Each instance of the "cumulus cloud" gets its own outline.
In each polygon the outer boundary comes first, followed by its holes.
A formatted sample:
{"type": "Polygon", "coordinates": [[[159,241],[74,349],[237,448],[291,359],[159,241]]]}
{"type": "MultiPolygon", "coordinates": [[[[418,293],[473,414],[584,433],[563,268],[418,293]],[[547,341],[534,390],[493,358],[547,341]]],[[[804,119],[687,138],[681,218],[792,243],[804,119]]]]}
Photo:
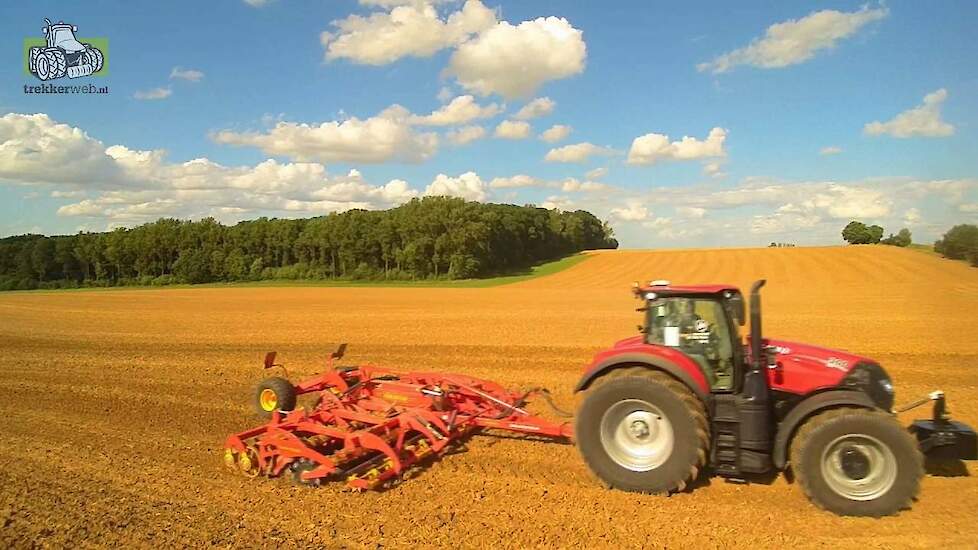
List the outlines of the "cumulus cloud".
{"type": "Polygon", "coordinates": [[[709,162],[704,164],[703,169],[704,174],[713,178],[721,178],[727,175],[722,171],[722,165],[718,162],[709,162]]]}
{"type": "Polygon", "coordinates": [[[513,117],[520,120],[527,120],[551,114],[557,104],[548,97],[541,97],[533,100],[524,105],[513,117]]]}
{"type": "Polygon", "coordinates": [[[205,74],[201,71],[193,69],[187,69],[177,66],[172,69],[170,75],[170,79],[179,79],[194,82],[198,82],[204,78],[205,74]]]}
{"type": "Polygon", "coordinates": [[[420,125],[437,126],[458,125],[467,123],[474,120],[492,117],[502,112],[502,108],[495,103],[484,106],[479,105],[472,95],[462,95],[455,98],[449,103],[436,110],[429,115],[421,116],[414,115],[408,118],[409,122],[420,125]]]}
{"type": "Polygon", "coordinates": [[[468,0],[461,9],[443,18],[431,2],[373,2],[368,5],[383,7],[391,10],[373,13],[365,17],[355,14],[331,23],[336,31],[321,33],[320,38],[327,60],[346,59],[358,64],[385,65],[407,56],[428,57],[441,50],[461,43],[472,35],[496,24],[496,14],[477,0],[468,0]]]}
{"type": "Polygon", "coordinates": [[[581,163],[585,162],[593,155],[607,155],[613,153],[611,149],[593,144],[588,142],[583,142],[552,149],[545,155],[544,160],[548,162],[573,163],[581,163]]]}
{"type": "Polygon", "coordinates": [[[610,211],[611,216],[616,219],[623,221],[640,221],[648,219],[651,214],[647,208],[637,201],[630,201],[625,207],[613,208],[610,211]]]}
{"type": "Polygon", "coordinates": [[[454,77],[464,89],[482,95],[498,94],[507,98],[518,98],[531,96],[545,82],[569,77],[583,72],[585,65],[586,47],[581,30],[574,28],[565,18],[547,17],[523,22],[515,26],[502,20],[459,46],[453,54],[444,73],[454,77]]]}
{"type": "Polygon", "coordinates": [[[921,222],[921,214],[919,208],[910,208],[905,211],[903,218],[904,223],[908,225],[915,225],[921,222]]]}
{"type": "Polygon", "coordinates": [[[843,152],[843,148],[836,146],[827,146],[820,149],[819,154],[823,156],[835,155],[839,154],[843,152]]]}
{"type": "Polygon", "coordinates": [[[968,213],[978,213],[978,203],[969,203],[967,204],[962,204],[958,207],[961,212],[968,213]]]}
{"type": "Polygon", "coordinates": [[[172,94],[172,89],[169,87],[158,87],[148,90],[140,91],[136,91],[133,95],[134,98],[140,100],[159,100],[169,98],[172,94]]]}
{"type": "Polygon", "coordinates": [[[572,127],[568,125],[557,124],[552,126],[540,134],[539,138],[544,141],[549,143],[553,143],[564,140],[572,131],[572,127]]]}
{"type": "Polygon", "coordinates": [[[200,217],[209,215],[233,221],[255,211],[301,214],[318,214],[355,208],[387,208],[419,195],[402,180],[392,180],[382,185],[372,185],[356,170],[340,176],[329,175],[323,164],[306,162],[284,163],[270,159],[252,166],[225,166],[205,158],[176,163],[167,161],[165,151],[134,150],[122,145],[106,146],[80,129],[54,121],[44,114],[26,115],[11,113],[0,118],[0,182],[25,186],[42,186],[51,189],[51,197],[61,199],[83,199],[62,206],[58,211],[59,216],[98,218],[109,224],[135,224],[153,220],[161,216],[200,217]]]}
{"type": "Polygon", "coordinates": [[[709,133],[706,139],[702,141],[692,137],[685,136],[679,141],[670,142],[668,136],[663,134],[649,133],[634,139],[628,154],[627,163],[637,165],[650,165],[660,161],[669,160],[690,160],[725,157],[724,143],[727,135],[727,130],[716,126],[709,133]]]}
{"type": "Polygon", "coordinates": [[[486,187],[480,177],[475,173],[470,171],[462,174],[457,177],[451,177],[444,174],[438,174],[432,182],[425,190],[424,194],[427,196],[451,196],[473,201],[484,201],[487,197],[486,187]]]}
{"type": "Polygon", "coordinates": [[[754,39],[748,46],[725,53],[708,62],[697,65],[699,72],[725,73],[740,65],[747,65],[765,69],[780,68],[804,62],[813,58],[819,51],[833,48],[842,40],[853,35],[869,23],[885,18],[889,12],[885,7],[872,8],[865,6],[856,12],[842,12],[834,10],[817,11],[799,19],[786,21],[770,25],[763,37],[754,39]]]}
{"type": "Polygon", "coordinates": [[[575,178],[566,178],[562,180],[549,180],[535,177],[524,174],[517,174],[517,175],[506,177],[497,177],[490,181],[489,187],[505,189],[510,188],[531,188],[529,187],[559,189],[564,192],[586,192],[603,191],[609,189],[607,185],[589,180],[581,181],[575,178]]]}
{"type": "Polygon", "coordinates": [[[448,141],[454,145],[459,146],[467,144],[485,137],[487,132],[484,127],[472,125],[474,126],[466,126],[450,131],[445,134],[448,141]]]}
{"type": "Polygon", "coordinates": [[[701,219],[705,217],[706,213],[706,208],[694,207],[680,206],[675,208],[677,214],[685,218],[697,219],[701,219]]]}
{"type": "Polygon", "coordinates": [[[433,133],[418,133],[412,129],[406,109],[394,106],[375,116],[362,120],[354,117],[346,120],[325,122],[317,125],[282,121],[266,132],[237,132],[226,130],[215,133],[212,137],[217,143],[230,145],[255,147],[270,155],[281,155],[300,161],[307,161],[381,163],[389,161],[420,162],[430,158],[438,149],[438,136],[433,133]]]}
{"type": "Polygon", "coordinates": [[[946,137],[954,134],[955,127],[941,119],[941,107],[948,95],[946,90],[942,88],[926,95],[922,104],[899,114],[889,121],[885,122],[875,121],[864,125],[864,133],[868,135],[877,136],[886,134],[898,138],[923,137],[946,137]]]}
{"type": "Polygon", "coordinates": [[[504,120],[495,128],[494,135],[496,138],[517,140],[529,137],[531,130],[531,126],[526,121],[518,121],[504,120]]]}

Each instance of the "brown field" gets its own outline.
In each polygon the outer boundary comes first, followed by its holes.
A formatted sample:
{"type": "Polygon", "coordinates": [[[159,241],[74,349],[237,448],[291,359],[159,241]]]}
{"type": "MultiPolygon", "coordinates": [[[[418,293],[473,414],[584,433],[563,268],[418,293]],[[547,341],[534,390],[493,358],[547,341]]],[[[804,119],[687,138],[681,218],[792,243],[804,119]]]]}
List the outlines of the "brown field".
{"type": "MultiPolygon", "coordinates": [[[[590,355],[618,338],[633,334],[639,318],[628,288],[634,279],[664,278],[685,282],[730,282],[745,287],[755,278],[765,277],[766,333],[851,350],[878,358],[895,379],[899,404],[939,387],[947,391],[954,416],[978,425],[978,269],[909,250],[886,247],[602,252],[565,272],[515,285],[485,289],[395,288],[228,288],[0,294],[0,415],[0,546],[180,546],[189,545],[375,547],[732,547],[975,547],[978,518],[978,465],[968,465],[969,477],[927,476],[914,509],[885,519],[840,518],[818,510],[784,477],[742,485],[716,479],[700,481],[693,490],[666,498],[603,490],[589,475],[573,446],[484,435],[470,440],[465,451],[448,456],[386,492],[354,494],[335,484],[313,489],[294,487],[286,480],[245,480],[222,469],[218,452],[226,435],[257,423],[247,405],[263,351],[277,349],[293,376],[313,374],[336,342],[351,343],[346,363],[369,361],[402,368],[454,371],[495,379],[512,386],[546,385],[564,408],[573,406],[572,386],[590,355]]],[[[920,410],[901,416],[904,421],[928,412],[920,410]]]]}

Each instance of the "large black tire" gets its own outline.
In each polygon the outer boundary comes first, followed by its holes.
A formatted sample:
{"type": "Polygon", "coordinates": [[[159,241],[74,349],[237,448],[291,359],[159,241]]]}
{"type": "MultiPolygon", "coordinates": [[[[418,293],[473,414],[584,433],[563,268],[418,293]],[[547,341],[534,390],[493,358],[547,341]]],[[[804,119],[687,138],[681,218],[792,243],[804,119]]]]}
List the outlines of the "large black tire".
{"type": "Polygon", "coordinates": [[[900,425],[892,415],[871,409],[841,408],[820,413],[805,422],[792,440],[790,452],[791,468],[806,495],[817,506],[840,515],[877,517],[895,514],[901,510],[909,508],[919,491],[920,480],[923,475],[923,456],[911,434],[900,425]]]}
{"type": "Polygon", "coordinates": [[[613,370],[592,383],[579,409],[575,426],[575,436],[578,448],[590,470],[608,487],[634,492],[665,494],[681,491],[697,477],[706,463],[710,438],[706,413],[702,402],[683,384],[666,373],[643,367],[626,367],[613,370]],[[648,414],[652,414],[652,429],[643,423],[637,434],[629,429],[629,419],[634,414],[648,414]],[[665,436],[667,427],[672,436],[672,447],[664,451],[654,442],[665,436]],[[637,441],[645,447],[633,454],[623,450],[637,441]],[[652,437],[652,447],[639,439],[652,437]],[[634,409],[619,421],[618,415],[634,409]]]}
{"type": "Polygon", "coordinates": [[[286,411],[291,411],[295,409],[297,395],[294,387],[287,379],[280,377],[273,377],[263,380],[257,387],[254,396],[254,406],[257,413],[264,418],[270,418],[275,410],[286,411]]]}
{"type": "Polygon", "coordinates": [[[67,60],[63,51],[56,49],[49,49],[42,53],[47,58],[49,67],[49,75],[47,79],[55,79],[63,77],[66,73],[67,69],[67,60]]]}
{"type": "Polygon", "coordinates": [[[88,61],[93,67],[93,74],[99,72],[102,68],[104,64],[104,57],[101,51],[97,48],[89,44],[85,44],[86,48],[86,53],[88,57],[88,61]]]}

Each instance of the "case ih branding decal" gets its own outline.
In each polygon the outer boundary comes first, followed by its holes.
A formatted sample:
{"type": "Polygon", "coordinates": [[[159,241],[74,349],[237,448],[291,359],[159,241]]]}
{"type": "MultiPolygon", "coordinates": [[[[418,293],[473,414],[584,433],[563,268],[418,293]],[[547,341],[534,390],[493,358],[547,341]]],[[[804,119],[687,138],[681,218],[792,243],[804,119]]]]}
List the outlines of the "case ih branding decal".
{"type": "Polygon", "coordinates": [[[45,17],[45,24],[42,28],[43,38],[25,38],[24,43],[24,71],[46,84],[38,85],[24,85],[24,93],[88,93],[103,94],[108,93],[108,87],[91,84],[56,85],[46,83],[64,78],[71,80],[93,76],[105,76],[108,71],[108,39],[98,37],[80,37],[76,35],[78,27],[72,24],[61,21],[54,23],[45,17]]]}

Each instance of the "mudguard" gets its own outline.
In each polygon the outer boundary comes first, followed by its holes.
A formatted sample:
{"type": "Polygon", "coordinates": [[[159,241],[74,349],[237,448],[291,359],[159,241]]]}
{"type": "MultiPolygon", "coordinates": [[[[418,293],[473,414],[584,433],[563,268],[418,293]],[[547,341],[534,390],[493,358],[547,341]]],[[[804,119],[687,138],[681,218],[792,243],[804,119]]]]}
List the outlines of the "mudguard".
{"type": "Polygon", "coordinates": [[[848,406],[871,409],[877,409],[876,405],[864,392],[849,390],[831,390],[814,394],[804,399],[792,409],[778,425],[772,456],[774,466],[778,469],[784,469],[787,463],[788,447],[796,430],[804,420],[813,414],[825,409],[842,406],[848,406]]]}
{"type": "Polygon", "coordinates": [[[587,389],[594,380],[609,371],[620,366],[633,365],[643,365],[666,372],[681,381],[695,393],[706,404],[710,391],[706,379],[700,368],[690,361],[693,366],[683,365],[655,354],[632,351],[615,353],[603,358],[599,355],[582,377],[575,388],[575,393],[587,389]]]}

